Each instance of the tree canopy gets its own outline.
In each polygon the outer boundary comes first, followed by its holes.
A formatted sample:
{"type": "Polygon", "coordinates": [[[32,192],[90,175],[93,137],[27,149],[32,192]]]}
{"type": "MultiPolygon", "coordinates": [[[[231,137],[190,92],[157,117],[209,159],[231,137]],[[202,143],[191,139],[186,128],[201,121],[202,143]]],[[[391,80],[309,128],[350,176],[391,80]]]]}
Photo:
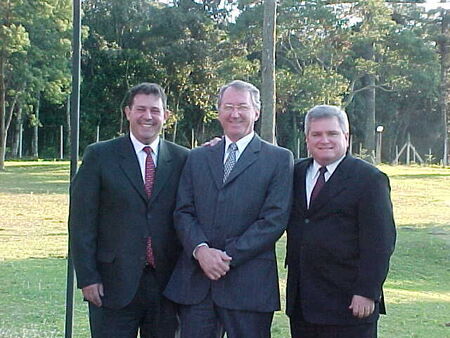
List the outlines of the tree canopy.
{"type": "MultiPolygon", "coordinates": [[[[276,135],[278,144],[291,149],[298,157],[307,156],[303,143],[303,118],[308,109],[317,104],[335,104],[344,107],[349,114],[354,149],[365,148],[365,154],[371,156],[374,150],[376,125],[384,126],[382,160],[392,162],[398,149],[410,138],[420,154],[432,153],[435,161],[442,160],[446,135],[448,95],[442,89],[447,82],[449,62],[443,64],[449,37],[443,26],[448,15],[446,10],[427,11],[412,1],[386,1],[380,0],[346,1],[313,0],[307,1],[285,0],[278,5],[276,52],[277,116],[276,135]]],[[[127,131],[123,110],[126,91],[132,86],[143,81],[160,83],[167,92],[171,117],[164,131],[164,137],[183,145],[192,147],[222,133],[216,119],[215,99],[219,87],[232,79],[247,80],[260,87],[262,47],[263,1],[207,1],[181,0],[165,2],[146,0],[84,0],[82,4],[83,14],[83,30],[80,138],[81,149],[96,140],[96,129],[100,129],[100,139],[109,139],[127,131]]],[[[7,0],[0,3],[0,121],[2,158],[17,156],[18,125],[24,125],[24,151],[27,155],[57,157],[60,124],[67,130],[67,100],[70,89],[71,0],[7,0]],[[39,146],[39,154],[32,149],[33,141],[39,146]]]]}

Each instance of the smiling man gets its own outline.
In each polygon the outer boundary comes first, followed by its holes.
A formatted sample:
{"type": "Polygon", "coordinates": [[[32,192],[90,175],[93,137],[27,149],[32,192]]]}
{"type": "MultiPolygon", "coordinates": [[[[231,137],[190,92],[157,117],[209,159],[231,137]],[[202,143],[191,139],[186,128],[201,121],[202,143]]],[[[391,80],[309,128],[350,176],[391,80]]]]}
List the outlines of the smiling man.
{"type": "Polygon", "coordinates": [[[305,117],[305,131],[307,147],[311,157],[296,163],[294,170],[294,201],[287,233],[287,262],[288,270],[287,297],[287,313],[290,318],[292,338],[372,338],[377,336],[377,321],[380,313],[384,313],[382,286],[388,272],[390,256],[393,252],[396,235],[391,202],[389,181],[386,175],[371,165],[347,154],[349,135],[349,126],[346,113],[335,106],[320,105],[310,110],[305,117]]]}
{"type": "Polygon", "coordinates": [[[85,150],[82,164],[71,185],[71,194],[69,224],[71,250],[77,277],[78,285],[89,304],[89,314],[92,337],[109,338],[137,337],[140,330],[140,337],[173,338],[178,326],[175,305],[167,299],[162,294],[181,250],[173,225],[173,215],[179,178],[189,150],[161,139],[159,135],[168,115],[165,92],[158,84],[143,83],[131,88],[125,113],[130,126],[130,134],[115,139],[90,145],[85,150]]]}
{"type": "Polygon", "coordinates": [[[241,81],[234,81],[220,88],[217,106],[219,113],[218,118],[224,130],[225,138],[214,146],[194,149],[190,153],[180,181],[175,218],[175,227],[184,248],[165,292],[170,299],[180,304],[181,338],[217,338],[226,332],[228,338],[261,338],[270,337],[270,329],[274,311],[280,308],[277,268],[275,252],[275,243],[284,231],[288,220],[291,196],[293,160],[291,152],[263,141],[254,133],[254,125],[260,114],[259,90],[251,84],[241,81]]]}

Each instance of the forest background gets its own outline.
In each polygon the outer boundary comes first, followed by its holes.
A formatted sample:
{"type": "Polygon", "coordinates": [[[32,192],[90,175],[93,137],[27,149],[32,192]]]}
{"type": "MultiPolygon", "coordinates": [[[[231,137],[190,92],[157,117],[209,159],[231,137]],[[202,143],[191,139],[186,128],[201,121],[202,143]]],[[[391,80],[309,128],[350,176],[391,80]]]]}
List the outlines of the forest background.
{"type": "MultiPolygon", "coordinates": [[[[313,0],[307,1],[283,0],[278,3],[276,51],[276,135],[278,144],[292,150],[297,157],[305,156],[303,118],[306,111],[316,104],[336,104],[345,108],[350,117],[353,151],[370,160],[374,156],[377,126],[383,126],[381,161],[392,162],[408,139],[423,159],[431,163],[446,162],[449,127],[448,110],[449,29],[450,15],[446,9],[430,9],[419,5],[424,0],[367,0],[363,1],[313,0]]],[[[160,83],[167,91],[171,118],[164,130],[164,138],[189,147],[193,147],[221,133],[216,117],[215,101],[218,87],[233,79],[242,79],[261,86],[263,2],[255,0],[224,1],[220,0],[184,0],[162,1],[140,0],[82,0],[83,17],[80,149],[93,142],[115,137],[128,131],[123,112],[127,89],[140,82],[145,81],[160,83]]],[[[71,85],[72,0],[4,0],[0,5],[0,170],[5,159],[67,157],[70,147],[69,101],[71,85]]]]}

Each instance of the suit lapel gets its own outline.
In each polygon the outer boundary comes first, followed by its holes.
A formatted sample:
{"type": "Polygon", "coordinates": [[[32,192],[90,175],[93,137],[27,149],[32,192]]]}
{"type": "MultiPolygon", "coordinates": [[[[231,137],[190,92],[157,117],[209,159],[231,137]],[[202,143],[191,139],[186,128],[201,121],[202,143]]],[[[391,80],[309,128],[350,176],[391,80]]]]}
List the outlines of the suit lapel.
{"type": "Polygon", "coordinates": [[[295,180],[296,188],[295,192],[300,195],[298,199],[300,208],[305,211],[309,208],[307,208],[306,187],[306,175],[308,167],[312,164],[312,159],[309,159],[304,161],[300,163],[297,171],[296,172],[296,178],[295,180]]]}
{"type": "Polygon", "coordinates": [[[147,196],[144,190],[144,186],[142,176],[137,157],[129,136],[125,136],[120,143],[119,154],[120,157],[119,164],[125,175],[129,180],[135,189],[144,200],[147,200],[147,196]]]}
{"type": "Polygon", "coordinates": [[[219,190],[223,185],[223,163],[224,153],[225,141],[223,138],[218,144],[208,149],[209,153],[207,157],[208,157],[208,162],[215,184],[219,190]]]}
{"type": "Polygon", "coordinates": [[[171,155],[168,149],[167,150],[167,145],[165,141],[161,139],[159,145],[157,165],[154,184],[150,200],[149,202],[151,203],[161,191],[171,174],[171,167],[170,163],[172,160],[171,155]]]}
{"type": "MultiPolygon", "coordinates": [[[[260,152],[261,146],[261,140],[255,133],[255,135],[239,158],[229,175],[227,181],[223,184],[226,185],[233,181],[237,177],[249,166],[254,162],[255,162],[258,157],[258,153],[260,152]]],[[[223,165],[222,167],[222,176],[223,174],[223,165]]]]}

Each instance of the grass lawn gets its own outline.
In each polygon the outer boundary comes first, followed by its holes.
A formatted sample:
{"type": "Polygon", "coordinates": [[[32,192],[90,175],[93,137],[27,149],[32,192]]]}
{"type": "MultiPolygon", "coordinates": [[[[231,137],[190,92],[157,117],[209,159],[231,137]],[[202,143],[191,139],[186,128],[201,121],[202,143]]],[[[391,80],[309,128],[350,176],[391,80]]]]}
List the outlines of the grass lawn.
{"type": "MultiPolygon", "coordinates": [[[[62,337],[64,333],[66,271],[68,188],[69,166],[68,162],[7,162],[7,170],[0,173],[0,337],[62,337]]],[[[397,247],[392,259],[391,270],[384,288],[388,314],[380,319],[380,336],[385,338],[416,337],[438,338],[450,336],[450,314],[450,169],[417,167],[400,167],[382,166],[382,170],[390,176],[398,235],[397,247]]],[[[75,292],[74,337],[89,337],[86,303],[81,302],[80,291],[75,292]]],[[[275,316],[272,332],[274,338],[289,337],[287,317],[279,311],[275,316]]],[[[278,252],[281,290],[283,304],[286,272],[283,267],[285,237],[278,242],[278,252]]]]}

